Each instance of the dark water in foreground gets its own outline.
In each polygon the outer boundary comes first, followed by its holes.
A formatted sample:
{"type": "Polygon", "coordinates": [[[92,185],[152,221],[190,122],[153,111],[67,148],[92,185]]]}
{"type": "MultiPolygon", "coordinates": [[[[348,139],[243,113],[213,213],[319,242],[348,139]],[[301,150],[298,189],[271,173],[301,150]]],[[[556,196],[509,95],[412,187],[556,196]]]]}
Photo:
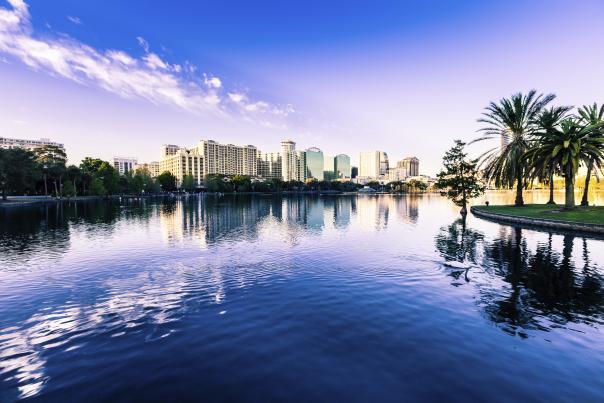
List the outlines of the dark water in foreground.
{"type": "Polygon", "coordinates": [[[276,401],[604,401],[604,241],[502,226],[469,216],[465,230],[455,208],[437,196],[256,197],[197,198],[171,202],[82,203],[62,208],[39,207],[0,213],[0,402],[26,398],[45,401],[276,401]],[[446,260],[466,260],[474,265],[467,272],[444,267],[446,260]]]}

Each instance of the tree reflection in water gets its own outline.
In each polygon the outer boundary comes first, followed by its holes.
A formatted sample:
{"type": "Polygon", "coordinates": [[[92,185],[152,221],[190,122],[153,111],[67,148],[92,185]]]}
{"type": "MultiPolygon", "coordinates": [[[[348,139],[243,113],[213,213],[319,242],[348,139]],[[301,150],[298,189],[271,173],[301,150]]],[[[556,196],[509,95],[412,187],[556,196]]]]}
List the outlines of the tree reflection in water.
{"type": "MultiPolygon", "coordinates": [[[[498,236],[488,241],[482,233],[466,228],[464,220],[458,219],[450,225],[442,228],[435,238],[436,248],[444,259],[477,264],[477,268],[472,270],[472,282],[478,291],[477,303],[489,319],[506,332],[526,338],[529,330],[547,331],[556,327],[564,327],[571,323],[577,324],[598,325],[604,323],[604,279],[601,268],[589,260],[588,240],[568,234],[562,236],[562,249],[559,253],[553,245],[555,235],[549,233],[546,242],[540,242],[531,250],[521,228],[502,226],[498,236]],[[582,265],[575,263],[582,260],[582,265]]],[[[458,271],[448,274],[457,279],[463,273],[458,271]]]]}

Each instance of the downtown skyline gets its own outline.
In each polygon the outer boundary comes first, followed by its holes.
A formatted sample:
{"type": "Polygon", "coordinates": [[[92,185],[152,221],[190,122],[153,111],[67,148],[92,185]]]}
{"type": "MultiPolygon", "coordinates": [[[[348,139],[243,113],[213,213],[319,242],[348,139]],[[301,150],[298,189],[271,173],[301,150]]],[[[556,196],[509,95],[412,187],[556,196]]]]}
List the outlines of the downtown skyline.
{"type": "Polygon", "coordinates": [[[350,154],[356,166],[359,151],[386,150],[393,160],[416,154],[422,161],[422,171],[432,175],[438,170],[442,153],[457,138],[475,138],[476,119],[487,102],[529,87],[557,93],[559,104],[570,105],[598,101],[604,89],[597,68],[599,55],[588,57],[604,33],[597,20],[604,8],[600,2],[588,1],[575,8],[565,1],[496,4],[436,2],[382,3],[370,9],[353,2],[345,9],[335,6],[271,4],[194,6],[181,2],[140,8],[111,2],[54,2],[9,0],[0,2],[0,72],[4,96],[0,97],[0,129],[5,137],[38,139],[44,136],[65,144],[72,161],[88,156],[136,155],[142,162],[156,160],[158,143],[190,144],[209,137],[222,143],[251,144],[269,150],[283,138],[295,138],[301,149],[317,146],[326,152],[350,154]],[[224,18],[221,24],[211,21],[216,14],[224,18]]]}

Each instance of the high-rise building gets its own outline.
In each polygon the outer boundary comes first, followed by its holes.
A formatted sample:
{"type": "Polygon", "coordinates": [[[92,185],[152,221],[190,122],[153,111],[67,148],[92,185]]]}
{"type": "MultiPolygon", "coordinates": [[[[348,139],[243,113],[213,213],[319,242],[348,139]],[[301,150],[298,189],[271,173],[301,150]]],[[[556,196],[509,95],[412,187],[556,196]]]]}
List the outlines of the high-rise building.
{"type": "Polygon", "coordinates": [[[47,138],[42,138],[38,140],[23,139],[0,137],[0,148],[6,149],[13,148],[22,148],[27,149],[32,151],[40,147],[48,145],[58,147],[64,150],[64,144],[52,141],[47,138]]]}
{"type": "Polygon", "coordinates": [[[308,179],[312,178],[321,181],[324,179],[324,157],[323,152],[319,149],[315,147],[306,150],[307,173],[306,175],[308,179]]]}
{"type": "Polygon", "coordinates": [[[323,175],[325,180],[331,181],[336,179],[335,166],[335,164],[334,157],[330,155],[325,155],[324,158],[324,168],[323,175]]]}
{"type": "Polygon", "coordinates": [[[359,156],[359,169],[358,176],[362,177],[371,178],[376,178],[387,173],[389,166],[388,158],[386,152],[376,151],[370,152],[361,152],[359,156]]]}
{"type": "Polygon", "coordinates": [[[258,177],[266,179],[282,179],[282,164],[281,157],[280,153],[275,152],[269,153],[265,153],[258,151],[258,177]]]}
{"type": "Polygon", "coordinates": [[[161,150],[162,156],[159,168],[160,172],[168,171],[175,175],[180,183],[185,175],[192,175],[199,185],[207,174],[240,175],[258,176],[258,150],[252,145],[238,146],[230,144],[224,145],[211,140],[202,140],[195,147],[188,149],[172,145],[164,145],[161,150]]]}
{"type": "Polygon", "coordinates": [[[299,181],[305,181],[306,177],[306,153],[303,151],[296,151],[294,142],[290,140],[285,140],[281,142],[281,153],[282,177],[284,181],[290,181],[294,180],[299,181]]]}
{"type": "Polygon", "coordinates": [[[338,154],[334,159],[334,168],[335,174],[337,179],[351,179],[351,171],[350,156],[343,154],[338,154]]]}
{"type": "Polygon", "coordinates": [[[138,162],[136,158],[128,157],[121,157],[113,156],[113,163],[114,167],[119,173],[123,175],[134,169],[138,162]]]}
{"type": "Polygon", "coordinates": [[[419,174],[419,158],[413,157],[408,157],[401,160],[397,162],[397,168],[402,171],[399,176],[407,177],[418,176],[419,174]]]}
{"type": "Polygon", "coordinates": [[[353,179],[357,178],[358,174],[358,167],[354,166],[352,166],[351,169],[351,179],[353,179]]]}

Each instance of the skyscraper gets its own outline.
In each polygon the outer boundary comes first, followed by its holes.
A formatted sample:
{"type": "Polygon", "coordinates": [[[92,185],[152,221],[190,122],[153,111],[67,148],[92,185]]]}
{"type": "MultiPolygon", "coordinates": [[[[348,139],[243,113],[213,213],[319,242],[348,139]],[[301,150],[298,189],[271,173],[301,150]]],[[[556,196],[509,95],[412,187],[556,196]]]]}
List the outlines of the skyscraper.
{"type": "Polygon", "coordinates": [[[307,178],[312,178],[321,181],[324,179],[324,157],[323,152],[319,149],[315,147],[306,150],[307,178]]]}
{"type": "Polygon", "coordinates": [[[290,181],[294,180],[299,181],[305,181],[306,177],[307,163],[305,151],[296,151],[294,142],[290,140],[285,140],[281,142],[281,156],[282,176],[284,181],[290,181]]]}
{"type": "Polygon", "coordinates": [[[329,180],[330,181],[336,179],[335,166],[335,164],[334,157],[330,155],[325,155],[324,158],[324,168],[323,175],[325,180],[329,180]]]}
{"type": "Polygon", "coordinates": [[[377,151],[370,152],[361,152],[359,156],[359,170],[358,175],[361,177],[376,178],[387,173],[389,166],[388,157],[385,152],[377,151]]]}
{"type": "Polygon", "coordinates": [[[335,167],[334,168],[337,179],[351,179],[351,171],[350,156],[343,154],[338,154],[334,159],[334,163],[335,167]]]}

